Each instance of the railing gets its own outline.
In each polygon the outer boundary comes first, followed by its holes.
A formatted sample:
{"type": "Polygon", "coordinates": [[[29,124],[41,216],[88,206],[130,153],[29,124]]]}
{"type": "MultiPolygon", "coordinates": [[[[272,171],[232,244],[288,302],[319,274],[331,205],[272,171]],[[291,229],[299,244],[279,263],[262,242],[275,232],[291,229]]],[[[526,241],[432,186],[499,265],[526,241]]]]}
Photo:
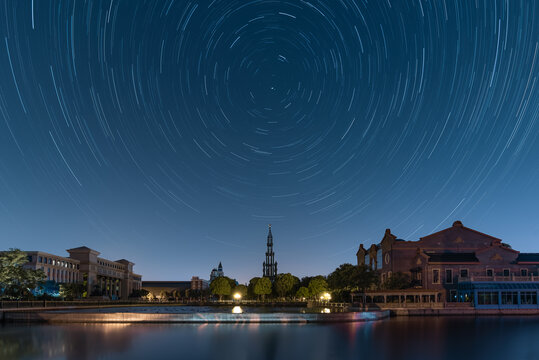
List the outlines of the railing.
{"type": "Polygon", "coordinates": [[[508,282],[518,282],[539,281],[539,277],[534,275],[524,276],[518,276],[514,275],[506,276],[485,276],[483,275],[481,276],[472,275],[468,277],[464,277],[458,276],[458,282],[482,281],[508,282]]]}
{"type": "MultiPolygon", "coordinates": [[[[261,306],[299,307],[308,306],[306,301],[283,301],[267,300],[263,301],[253,300],[225,300],[219,301],[192,299],[184,299],[176,301],[157,301],[135,300],[78,300],[72,301],[36,300],[32,301],[22,300],[4,300],[0,301],[0,310],[15,309],[48,308],[73,307],[110,307],[133,306],[161,306],[165,305],[170,306],[221,306],[238,305],[261,306]]],[[[339,307],[341,303],[325,303],[325,307],[339,307]]]]}

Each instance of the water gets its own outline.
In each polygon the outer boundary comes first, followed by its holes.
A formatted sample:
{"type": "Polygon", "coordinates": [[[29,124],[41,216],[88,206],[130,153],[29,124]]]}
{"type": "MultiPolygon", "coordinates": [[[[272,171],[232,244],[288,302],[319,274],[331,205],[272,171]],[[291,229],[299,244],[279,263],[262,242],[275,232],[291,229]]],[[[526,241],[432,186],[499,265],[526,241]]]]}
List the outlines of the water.
{"type": "Polygon", "coordinates": [[[0,326],[0,359],[236,359],[407,359],[413,360],[432,359],[539,359],[539,317],[405,317],[373,322],[320,325],[314,324],[246,324],[242,325],[226,324],[131,324],[14,325],[7,324],[0,326]]]}

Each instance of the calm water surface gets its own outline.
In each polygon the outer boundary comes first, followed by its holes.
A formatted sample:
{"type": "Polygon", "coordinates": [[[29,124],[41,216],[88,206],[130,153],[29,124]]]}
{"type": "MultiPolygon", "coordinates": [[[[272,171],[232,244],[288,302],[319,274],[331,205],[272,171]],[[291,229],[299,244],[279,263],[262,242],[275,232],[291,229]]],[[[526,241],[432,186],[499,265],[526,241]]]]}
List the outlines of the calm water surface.
{"type": "Polygon", "coordinates": [[[0,359],[236,359],[430,359],[539,359],[539,317],[465,317],[461,318],[445,317],[413,318],[394,318],[376,322],[321,325],[277,324],[209,324],[205,325],[185,324],[132,324],[20,325],[7,324],[0,327],[0,359]]]}

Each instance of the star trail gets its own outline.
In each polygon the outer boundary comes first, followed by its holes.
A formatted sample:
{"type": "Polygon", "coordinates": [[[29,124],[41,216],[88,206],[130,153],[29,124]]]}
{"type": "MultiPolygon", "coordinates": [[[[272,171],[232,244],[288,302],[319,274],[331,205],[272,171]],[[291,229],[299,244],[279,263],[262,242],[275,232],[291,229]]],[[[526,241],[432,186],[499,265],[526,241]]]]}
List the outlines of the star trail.
{"type": "Polygon", "coordinates": [[[84,245],[100,250],[108,258],[129,258],[146,280],[186,280],[195,275],[207,278],[212,267],[222,260],[226,274],[244,281],[260,273],[268,222],[272,223],[279,270],[300,275],[327,274],[342,262],[353,262],[358,244],[378,242],[388,226],[400,238],[413,240],[449,226],[454,220],[502,239],[518,250],[539,252],[537,213],[539,194],[539,93],[537,89],[539,40],[539,3],[531,1],[377,1],[355,0],[283,1],[269,0],[41,1],[2,0],[0,6],[0,237],[2,246],[64,254],[64,249],[84,245]]]}

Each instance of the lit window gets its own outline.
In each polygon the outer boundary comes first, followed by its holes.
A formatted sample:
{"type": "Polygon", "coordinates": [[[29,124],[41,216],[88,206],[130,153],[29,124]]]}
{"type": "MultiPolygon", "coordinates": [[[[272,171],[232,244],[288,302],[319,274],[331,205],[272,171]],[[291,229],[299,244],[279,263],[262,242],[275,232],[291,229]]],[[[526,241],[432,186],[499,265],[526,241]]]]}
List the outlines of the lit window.
{"type": "Polygon", "coordinates": [[[497,292],[478,292],[478,304],[481,305],[496,305],[499,303],[498,294],[497,292]]]}

